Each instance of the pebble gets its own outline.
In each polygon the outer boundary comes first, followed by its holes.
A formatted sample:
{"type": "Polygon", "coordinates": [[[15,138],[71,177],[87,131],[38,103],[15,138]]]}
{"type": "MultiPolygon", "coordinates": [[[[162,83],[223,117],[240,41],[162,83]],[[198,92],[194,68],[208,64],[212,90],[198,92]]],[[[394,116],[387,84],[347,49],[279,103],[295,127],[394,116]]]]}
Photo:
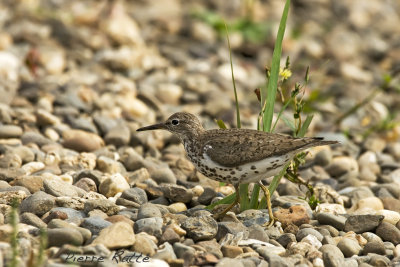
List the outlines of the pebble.
{"type": "Polygon", "coordinates": [[[159,184],[163,183],[168,184],[176,184],[177,179],[175,175],[170,168],[160,168],[159,169],[153,170],[151,170],[150,175],[153,180],[159,184]]]}
{"type": "MultiPolygon", "coordinates": [[[[155,254],[157,250],[157,246],[155,242],[157,239],[153,236],[149,235],[144,232],[142,232],[134,235],[136,240],[132,248],[133,251],[147,255],[151,257],[155,254]]],[[[183,257],[177,256],[181,259],[183,257]]]]}
{"type": "Polygon", "coordinates": [[[208,216],[201,216],[199,217],[190,217],[185,220],[182,225],[182,227],[186,232],[187,230],[187,235],[195,241],[209,240],[215,237],[217,233],[218,228],[218,224],[217,223],[212,217],[208,216]]]}
{"type": "Polygon", "coordinates": [[[129,143],[130,139],[131,136],[129,128],[124,124],[119,124],[114,127],[110,129],[107,133],[104,138],[104,140],[107,144],[111,144],[117,147],[119,147],[130,144],[129,143]]]}
{"type": "Polygon", "coordinates": [[[393,225],[393,224],[385,222],[382,222],[377,228],[375,233],[385,241],[387,241],[391,242],[395,245],[398,245],[400,242],[400,230],[393,225]]]}
{"type": "Polygon", "coordinates": [[[140,219],[149,218],[161,218],[162,216],[160,209],[154,204],[150,203],[146,203],[142,205],[141,205],[138,211],[137,219],[140,220],[140,219]]]}
{"type": "Polygon", "coordinates": [[[85,202],[84,207],[84,211],[87,213],[95,209],[98,209],[104,212],[109,216],[118,213],[119,209],[119,207],[112,202],[106,199],[92,199],[94,200],[89,200],[85,202]]]}
{"type": "Polygon", "coordinates": [[[123,176],[119,173],[115,173],[105,180],[101,182],[100,186],[99,187],[99,192],[106,196],[107,197],[113,197],[117,194],[126,190],[130,188],[130,186],[124,176],[123,176]]]}
{"type": "Polygon", "coordinates": [[[135,233],[145,232],[150,235],[160,238],[162,234],[162,230],[163,222],[162,218],[158,217],[154,217],[150,218],[145,218],[137,220],[134,225],[134,229],[135,233]]]}
{"type": "Polygon", "coordinates": [[[358,255],[360,252],[362,248],[361,247],[356,240],[349,238],[344,237],[338,242],[337,246],[342,252],[345,257],[350,257],[354,255],[358,255]]]}
{"type": "Polygon", "coordinates": [[[43,183],[43,185],[45,192],[56,197],[62,196],[75,197],[82,197],[85,193],[85,191],[75,186],[69,184],[58,179],[45,179],[43,183]]]}
{"type": "Polygon", "coordinates": [[[326,267],[337,267],[344,266],[344,255],[340,249],[336,246],[334,245],[326,244],[326,245],[321,246],[320,251],[324,254],[322,255],[323,261],[326,267]]]}
{"type": "Polygon", "coordinates": [[[384,217],[381,215],[352,215],[347,218],[347,219],[344,226],[344,231],[348,232],[352,231],[356,233],[362,233],[375,230],[382,221],[384,217]]]}
{"type": "Polygon", "coordinates": [[[359,169],[357,161],[353,158],[349,157],[341,156],[339,157],[334,157],[330,165],[326,167],[327,172],[332,176],[334,177],[338,177],[343,175],[347,173],[347,174],[356,175],[358,174],[359,169]]]}
{"type": "Polygon", "coordinates": [[[217,233],[215,237],[218,241],[220,240],[228,234],[231,234],[235,236],[239,234],[242,234],[244,239],[245,238],[249,235],[249,231],[246,227],[246,226],[239,222],[226,222],[222,221],[224,222],[219,222],[217,223],[218,227],[217,233]]]}
{"type": "Polygon", "coordinates": [[[368,255],[369,253],[373,253],[381,255],[385,255],[386,254],[386,250],[383,242],[381,241],[370,241],[372,242],[368,242],[364,247],[362,252],[364,256],[365,255],[368,255]]]}
{"type": "Polygon", "coordinates": [[[287,225],[292,224],[299,226],[306,223],[309,223],[310,219],[307,212],[306,208],[302,206],[293,206],[288,209],[280,209],[272,214],[281,222],[283,227],[286,228],[287,225]]]}
{"type": "Polygon", "coordinates": [[[27,224],[34,226],[38,228],[40,228],[44,229],[47,227],[46,223],[41,220],[38,216],[32,213],[28,212],[25,212],[21,215],[20,220],[21,222],[27,224]]]}
{"type": "Polygon", "coordinates": [[[77,187],[87,192],[93,191],[91,192],[97,192],[97,187],[95,181],[89,178],[82,178],[74,184],[77,187]]]}
{"type": "Polygon", "coordinates": [[[136,241],[134,232],[133,231],[132,225],[121,221],[122,222],[117,222],[101,230],[98,236],[93,240],[92,245],[101,244],[105,245],[107,248],[112,249],[124,248],[125,247],[132,246],[136,241]]]}
{"type": "Polygon", "coordinates": [[[71,149],[80,152],[89,152],[97,150],[104,146],[104,141],[97,135],[93,133],[88,132],[81,130],[70,129],[63,132],[62,135],[64,141],[63,142],[63,147],[71,149]]]}
{"type": "Polygon", "coordinates": [[[120,197],[134,202],[140,204],[144,204],[148,202],[147,194],[146,193],[143,189],[137,187],[126,189],[122,194],[120,197]]]}
{"type": "Polygon", "coordinates": [[[159,248],[153,257],[154,258],[164,260],[172,260],[177,259],[177,258],[174,251],[172,246],[167,241],[159,246],[159,248]]]}
{"type": "Polygon", "coordinates": [[[52,196],[44,192],[40,191],[39,191],[26,198],[21,202],[20,209],[21,213],[28,212],[30,212],[38,216],[42,216],[43,215],[54,207],[55,203],[55,198],[52,196]]]}
{"type": "Polygon", "coordinates": [[[180,202],[187,203],[191,201],[193,196],[193,191],[189,190],[182,186],[170,184],[167,184],[160,186],[160,188],[164,194],[165,197],[175,202],[180,202]]]}
{"type": "Polygon", "coordinates": [[[90,239],[92,235],[90,231],[87,229],[80,227],[75,226],[77,225],[72,224],[60,219],[53,219],[47,224],[48,229],[55,229],[60,228],[64,229],[69,228],[77,230],[82,236],[84,240],[84,242],[90,239]]]}
{"type": "Polygon", "coordinates": [[[17,138],[21,136],[22,136],[23,132],[22,128],[18,126],[14,125],[0,125],[0,139],[5,138],[17,138]]]}
{"type": "Polygon", "coordinates": [[[101,218],[96,216],[97,217],[93,217],[85,218],[80,225],[80,227],[90,230],[90,231],[92,234],[93,235],[98,235],[102,229],[109,227],[109,226],[113,224],[101,218]]]}
{"type": "Polygon", "coordinates": [[[49,229],[47,230],[48,242],[48,247],[56,246],[57,247],[61,247],[62,245],[69,244],[73,245],[78,246],[82,245],[84,240],[82,236],[78,230],[71,228],[58,228],[56,229],[49,229]]]}
{"type": "Polygon", "coordinates": [[[329,213],[318,213],[316,216],[317,219],[320,224],[330,225],[334,227],[339,230],[343,230],[345,228],[346,218],[341,216],[339,216],[329,213]]]}
{"type": "Polygon", "coordinates": [[[308,235],[312,235],[316,237],[320,242],[322,241],[323,237],[318,231],[312,228],[303,228],[297,232],[296,237],[297,241],[301,241],[302,239],[308,235]]]}

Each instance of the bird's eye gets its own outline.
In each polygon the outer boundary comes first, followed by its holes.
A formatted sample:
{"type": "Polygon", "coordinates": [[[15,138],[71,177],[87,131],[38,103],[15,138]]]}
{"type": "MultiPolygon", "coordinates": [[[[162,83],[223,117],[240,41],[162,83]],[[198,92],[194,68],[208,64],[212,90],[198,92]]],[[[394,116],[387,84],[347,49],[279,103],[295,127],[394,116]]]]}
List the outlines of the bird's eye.
{"type": "Polygon", "coordinates": [[[179,124],[179,120],[175,119],[174,119],[171,121],[172,125],[178,125],[179,124]]]}

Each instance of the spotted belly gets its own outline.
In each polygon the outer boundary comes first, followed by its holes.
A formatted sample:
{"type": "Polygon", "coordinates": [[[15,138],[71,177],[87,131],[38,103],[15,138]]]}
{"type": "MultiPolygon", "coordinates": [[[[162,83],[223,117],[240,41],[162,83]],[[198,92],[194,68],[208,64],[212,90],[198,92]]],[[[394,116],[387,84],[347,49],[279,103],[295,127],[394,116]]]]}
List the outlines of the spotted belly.
{"type": "Polygon", "coordinates": [[[207,177],[214,180],[233,184],[237,184],[257,182],[260,180],[273,176],[279,173],[285,165],[291,160],[294,155],[289,154],[277,157],[271,157],[262,160],[244,164],[236,167],[227,167],[219,164],[214,161],[205,153],[203,153],[202,157],[190,157],[195,166],[198,171],[207,177]]]}

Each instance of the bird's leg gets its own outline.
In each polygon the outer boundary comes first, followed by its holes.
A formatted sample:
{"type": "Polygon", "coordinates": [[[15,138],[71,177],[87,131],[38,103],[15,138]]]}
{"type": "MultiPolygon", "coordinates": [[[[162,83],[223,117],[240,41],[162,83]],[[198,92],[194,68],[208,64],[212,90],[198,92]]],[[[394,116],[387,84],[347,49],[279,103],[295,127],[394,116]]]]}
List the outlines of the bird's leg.
{"type": "Polygon", "coordinates": [[[230,210],[238,203],[239,203],[240,199],[239,190],[239,185],[234,185],[236,195],[235,198],[234,202],[232,203],[226,208],[221,212],[214,214],[213,216],[215,219],[222,218],[224,217],[226,213],[230,210]]]}
{"type": "Polygon", "coordinates": [[[272,210],[270,194],[269,189],[265,186],[263,185],[261,181],[258,181],[258,184],[264,192],[265,198],[266,198],[267,206],[269,217],[269,221],[262,226],[269,227],[273,226],[275,219],[273,215],[272,210]]]}

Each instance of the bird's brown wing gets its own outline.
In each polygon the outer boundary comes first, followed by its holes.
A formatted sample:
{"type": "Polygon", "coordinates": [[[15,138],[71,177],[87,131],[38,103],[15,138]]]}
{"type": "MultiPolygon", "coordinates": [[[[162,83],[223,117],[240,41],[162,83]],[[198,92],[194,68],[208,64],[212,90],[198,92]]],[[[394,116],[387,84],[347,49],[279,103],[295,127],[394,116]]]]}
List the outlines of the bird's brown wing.
{"type": "Polygon", "coordinates": [[[246,163],[258,161],[271,156],[277,156],[314,146],[333,143],[329,141],[322,141],[322,138],[295,138],[285,135],[268,133],[255,130],[245,129],[232,129],[224,130],[221,129],[217,130],[208,130],[202,137],[203,148],[202,153],[206,153],[209,158],[220,165],[228,167],[234,167],[246,163]]]}

